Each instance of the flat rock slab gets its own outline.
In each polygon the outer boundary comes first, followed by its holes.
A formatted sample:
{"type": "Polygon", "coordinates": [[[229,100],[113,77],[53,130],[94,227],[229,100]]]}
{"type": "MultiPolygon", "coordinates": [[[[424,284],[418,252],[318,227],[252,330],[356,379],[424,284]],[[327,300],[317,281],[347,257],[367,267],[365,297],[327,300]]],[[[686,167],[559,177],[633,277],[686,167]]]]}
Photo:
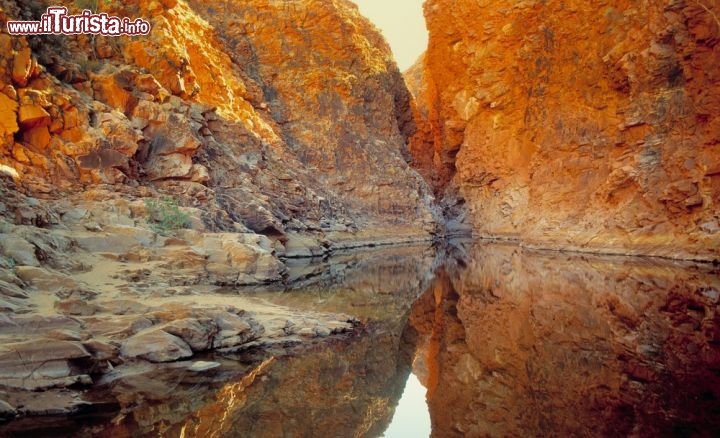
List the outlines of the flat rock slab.
{"type": "Polygon", "coordinates": [[[64,330],[79,331],[82,325],[80,321],[72,317],[57,315],[48,316],[36,315],[0,315],[0,332],[3,336],[14,335],[21,335],[26,338],[31,335],[41,335],[51,330],[64,330]]]}
{"type": "Polygon", "coordinates": [[[53,339],[40,339],[30,341],[6,344],[0,347],[0,375],[3,375],[6,370],[13,366],[24,366],[31,367],[33,364],[44,363],[55,360],[65,360],[87,358],[91,357],[89,353],[79,342],[66,341],[53,339]]]}
{"type": "Polygon", "coordinates": [[[128,358],[139,358],[147,360],[151,362],[170,362],[185,358],[191,357],[193,353],[189,345],[178,337],[159,329],[151,329],[148,331],[142,332],[128,339],[122,344],[121,351],[121,356],[128,358]]]}

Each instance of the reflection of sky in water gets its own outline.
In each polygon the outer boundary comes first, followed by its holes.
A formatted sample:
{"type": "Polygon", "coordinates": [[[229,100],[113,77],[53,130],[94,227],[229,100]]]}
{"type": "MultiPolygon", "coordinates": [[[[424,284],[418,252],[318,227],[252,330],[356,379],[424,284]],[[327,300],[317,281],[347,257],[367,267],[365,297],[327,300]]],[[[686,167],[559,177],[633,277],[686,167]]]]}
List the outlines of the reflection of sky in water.
{"type": "Polygon", "coordinates": [[[426,400],[426,389],[414,374],[410,373],[400,400],[396,409],[391,423],[383,436],[389,438],[426,437],[430,435],[431,431],[431,424],[430,417],[426,400]]]}

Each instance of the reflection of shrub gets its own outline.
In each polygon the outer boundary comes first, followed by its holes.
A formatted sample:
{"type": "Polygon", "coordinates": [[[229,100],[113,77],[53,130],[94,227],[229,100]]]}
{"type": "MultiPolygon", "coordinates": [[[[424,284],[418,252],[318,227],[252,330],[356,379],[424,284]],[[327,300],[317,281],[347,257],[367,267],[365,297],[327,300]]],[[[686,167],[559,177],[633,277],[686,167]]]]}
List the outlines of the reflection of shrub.
{"type": "Polygon", "coordinates": [[[147,216],[147,221],[155,232],[161,234],[165,234],[169,231],[188,227],[189,215],[181,211],[178,202],[174,199],[169,197],[165,197],[161,199],[145,199],[145,205],[147,216]]]}

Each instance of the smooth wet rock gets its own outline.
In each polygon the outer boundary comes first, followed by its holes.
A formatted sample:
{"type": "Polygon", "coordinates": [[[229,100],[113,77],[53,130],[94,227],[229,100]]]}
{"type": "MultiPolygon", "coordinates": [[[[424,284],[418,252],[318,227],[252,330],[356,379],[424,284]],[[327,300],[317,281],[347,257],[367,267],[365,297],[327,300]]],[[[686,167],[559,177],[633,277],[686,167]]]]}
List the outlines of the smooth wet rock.
{"type": "Polygon", "coordinates": [[[193,356],[190,346],[178,337],[158,329],[150,329],[150,331],[142,332],[124,341],[122,344],[120,352],[121,356],[127,358],[139,358],[147,360],[151,362],[170,362],[193,356]]]}

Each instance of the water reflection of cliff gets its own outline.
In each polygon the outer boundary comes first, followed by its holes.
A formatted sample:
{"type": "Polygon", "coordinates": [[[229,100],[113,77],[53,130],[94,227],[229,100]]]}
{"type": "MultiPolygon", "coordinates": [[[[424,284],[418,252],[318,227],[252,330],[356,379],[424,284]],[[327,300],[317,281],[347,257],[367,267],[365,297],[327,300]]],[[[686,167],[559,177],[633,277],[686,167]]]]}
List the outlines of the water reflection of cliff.
{"type": "Polygon", "coordinates": [[[720,279],[717,268],[653,260],[600,257],[531,252],[510,245],[458,245],[453,248],[445,269],[440,269],[433,284],[414,306],[409,322],[420,334],[422,350],[416,363],[425,363],[426,382],[434,436],[720,436],[720,279]]]}
{"type": "Polygon", "coordinates": [[[360,318],[367,328],[348,339],[337,338],[302,349],[276,348],[269,353],[258,353],[255,357],[244,355],[222,360],[222,371],[213,377],[204,379],[162,370],[120,380],[110,389],[125,408],[113,421],[75,432],[74,436],[181,436],[186,437],[379,436],[389,424],[410,370],[415,344],[414,330],[405,330],[410,309],[417,296],[429,286],[434,268],[434,250],[408,247],[349,253],[323,263],[297,267],[298,271],[312,274],[288,291],[253,291],[254,296],[294,307],[347,313],[360,318]]]}
{"type": "Polygon", "coordinates": [[[143,373],[124,376],[93,394],[101,400],[112,399],[106,418],[71,418],[60,424],[33,419],[37,436],[50,436],[61,427],[66,436],[182,436],[187,437],[380,436],[389,424],[411,368],[426,388],[434,436],[720,436],[720,270],[713,266],[644,259],[534,252],[509,245],[456,243],[437,256],[430,248],[395,248],[343,254],[325,262],[293,266],[294,284],[289,290],[243,292],[284,306],[350,314],[362,320],[365,328],[350,337],[333,337],[301,349],[279,345],[272,350],[221,358],[222,367],[201,376],[179,369],[150,367],[143,373]]]}
{"type": "Polygon", "coordinates": [[[253,293],[255,295],[287,306],[352,314],[367,323],[367,330],[349,342],[335,342],[330,345],[318,345],[309,351],[282,357],[251,385],[236,389],[196,413],[175,430],[184,432],[186,437],[227,436],[259,437],[300,436],[379,437],[390,422],[408,376],[415,347],[415,331],[406,324],[412,303],[431,283],[435,262],[433,250],[409,247],[342,255],[325,264],[304,267],[312,275],[300,286],[283,293],[274,291],[253,293]],[[229,406],[232,399],[243,399],[239,406],[229,406]]]}

